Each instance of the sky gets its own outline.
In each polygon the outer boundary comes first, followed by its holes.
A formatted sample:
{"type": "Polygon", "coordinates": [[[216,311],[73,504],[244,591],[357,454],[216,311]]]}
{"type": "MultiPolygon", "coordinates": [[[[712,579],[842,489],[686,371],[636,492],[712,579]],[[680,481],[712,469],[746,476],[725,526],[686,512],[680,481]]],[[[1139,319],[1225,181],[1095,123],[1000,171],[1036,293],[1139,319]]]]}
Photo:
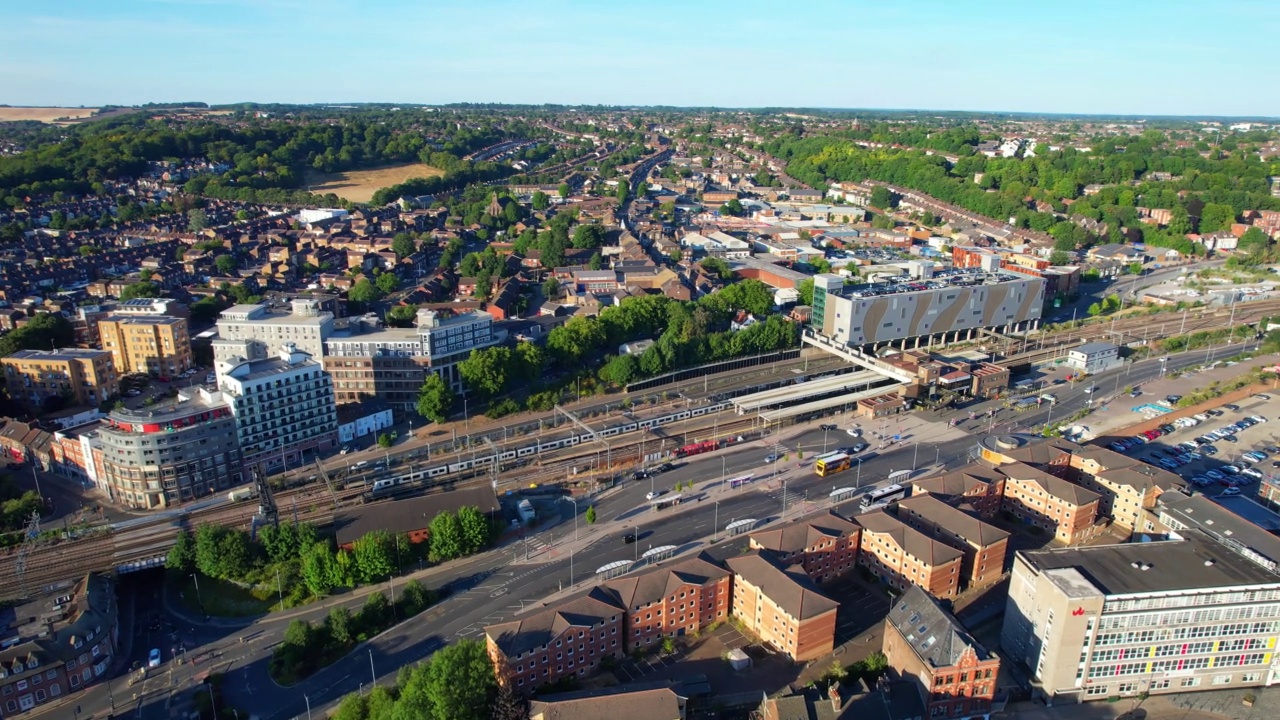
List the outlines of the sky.
{"type": "Polygon", "coordinates": [[[0,104],[35,106],[127,105],[169,101],[318,103],[381,102],[423,105],[468,102],[764,107],[887,108],[1089,114],[1280,116],[1280,89],[1267,48],[1280,33],[1280,4],[1272,0],[914,0],[773,2],[704,0],[595,0],[0,0],[0,104]]]}

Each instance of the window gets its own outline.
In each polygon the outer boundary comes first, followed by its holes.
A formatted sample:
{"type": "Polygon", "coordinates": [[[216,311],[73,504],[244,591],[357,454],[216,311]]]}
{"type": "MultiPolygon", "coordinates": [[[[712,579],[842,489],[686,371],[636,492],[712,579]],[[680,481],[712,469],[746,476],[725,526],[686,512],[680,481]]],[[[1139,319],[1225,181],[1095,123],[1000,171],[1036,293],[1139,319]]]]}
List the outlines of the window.
{"type": "Polygon", "coordinates": [[[1108,689],[1106,685],[1094,685],[1096,686],[1091,686],[1086,689],[1086,694],[1089,696],[1099,696],[1107,694],[1108,689]]]}
{"type": "Polygon", "coordinates": [[[1185,688],[1194,687],[1198,687],[1201,681],[1201,677],[1189,677],[1181,679],[1179,686],[1185,688]]]}
{"type": "Polygon", "coordinates": [[[1231,683],[1232,676],[1229,674],[1222,674],[1213,676],[1212,684],[1216,686],[1219,685],[1227,685],[1231,683]]]}

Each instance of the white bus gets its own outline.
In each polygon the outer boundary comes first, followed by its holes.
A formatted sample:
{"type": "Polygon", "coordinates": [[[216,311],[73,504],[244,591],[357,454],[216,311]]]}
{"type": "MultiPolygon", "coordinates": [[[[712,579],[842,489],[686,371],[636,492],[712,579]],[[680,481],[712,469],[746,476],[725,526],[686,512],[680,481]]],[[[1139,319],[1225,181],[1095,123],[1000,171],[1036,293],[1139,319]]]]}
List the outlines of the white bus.
{"type": "Polygon", "coordinates": [[[874,490],[863,497],[860,506],[860,512],[866,512],[905,499],[908,491],[906,487],[898,484],[892,484],[883,488],[874,490]]]}

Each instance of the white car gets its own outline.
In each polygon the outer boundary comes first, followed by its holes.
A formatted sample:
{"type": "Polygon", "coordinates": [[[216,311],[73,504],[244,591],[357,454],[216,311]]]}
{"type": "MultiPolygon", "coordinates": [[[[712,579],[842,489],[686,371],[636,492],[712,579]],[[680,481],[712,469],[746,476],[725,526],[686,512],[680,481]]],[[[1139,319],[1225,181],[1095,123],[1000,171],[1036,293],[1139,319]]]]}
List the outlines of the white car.
{"type": "Polygon", "coordinates": [[[1241,494],[1240,488],[1236,487],[1227,487],[1219,493],[1219,496],[1235,496],[1241,494]]]}
{"type": "Polygon", "coordinates": [[[651,501],[657,498],[666,492],[662,490],[655,490],[645,494],[646,500],[651,501]]]}
{"type": "Polygon", "coordinates": [[[1262,479],[1263,475],[1261,472],[1253,468],[1247,468],[1243,470],[1239,474],[1247,476],[1256,480],[1262,479]]]}
{"type": "Polygon", "coordinates": [[[862,436],[862,429],[856,428],[850,428],[846,431],[849,436],[857,438],[862,436]]]}

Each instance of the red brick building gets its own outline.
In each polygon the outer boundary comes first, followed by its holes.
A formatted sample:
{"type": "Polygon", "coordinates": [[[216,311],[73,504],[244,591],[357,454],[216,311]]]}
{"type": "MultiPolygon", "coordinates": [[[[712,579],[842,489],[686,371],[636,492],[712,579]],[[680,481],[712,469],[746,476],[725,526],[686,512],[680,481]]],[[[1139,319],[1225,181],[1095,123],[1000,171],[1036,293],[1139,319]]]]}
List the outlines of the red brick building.
{"type": "Polygon", "coordinates": [[[606,587],[615,593],[626,611],[626,625],[625,652],[649,646],[667,636],[676,637],[695,633],[715,622],[726,620],[729,614],[732,583],[732,574],[706,556],[697,556],[653,571],[616,579],[607,583],[606,587]]]}
{"type": "Polygon", "coordinates": [[[977,464],[972,464],[952,471],[918,480],[912,483],[911,496],[930,495],[954,507],[973,512],[980,517],[990,519],[1000,511],[1005,475],[998,470],[977,464]]]}
{"type": "Polygon", "coordinates": [[[904,590],[914,585],[922,587],[935,597],[954,598],[959,592],[963,552],[934,539],[881,510],[858,515],[855,519],[862,527],[859,562],[892,587],[904,590]]]}
{"type": "Polygon", "coordinates": [[[922,495],[901,500],[896,506],[898,519],[963,553],[961,565],[962,584],[968,588],[980,587],[1001,580],[1008,547],[1009,533],[928,495],[922,495]]]}
{"type": "Polygon", "coordinates": [[[833,651],[838,603],[821,594],[799,567],[787,568],[770,556],[759,551],[726,560],[734,575],[733,606],[732,614],[749,630],[795,661],[804,661],[822,656],[833,651]]]}
{"type": "Polygon", "coordinates": [[[811,579],[819,584],[844,574],[856,566],[861,529],[857,524],[829,510],[777,527],[749,535],[749,547],[771,551],[783,564],[800,563],[811,579]]]}

